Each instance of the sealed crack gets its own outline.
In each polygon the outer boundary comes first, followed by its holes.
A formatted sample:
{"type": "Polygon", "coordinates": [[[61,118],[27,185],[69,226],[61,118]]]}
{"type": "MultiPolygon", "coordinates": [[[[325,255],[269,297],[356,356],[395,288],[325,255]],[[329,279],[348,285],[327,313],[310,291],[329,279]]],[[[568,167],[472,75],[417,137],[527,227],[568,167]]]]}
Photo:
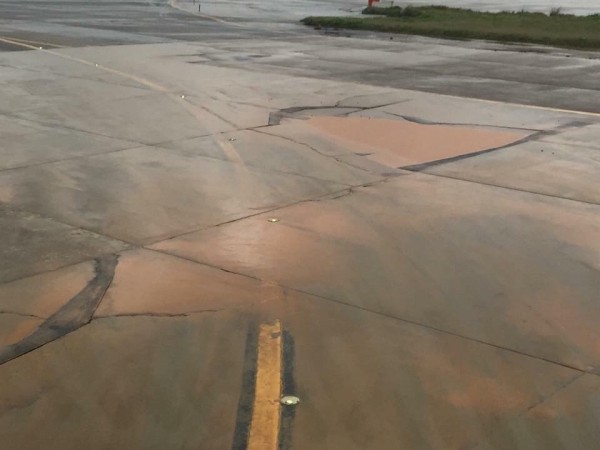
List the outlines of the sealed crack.
{"type": "Polygon", "coordinates": [[[223,311],[223,309],[209,309],[205,310],[197,310],[179,313],[159,313],[149,312],[127,313],[115,314],[98,316],[93,319],[96,320],[112,318],[125,318],[142,317],[165,318],[171,318],[188,317],[199,314],[213,313],[217,313],[223,311]]]}
{"type": "Polygon", "coordinates": [[[33,333],[16,343],[0,348],[0,365],[38,348],[76,330],[90,322],[94,313],[102,300],[113,279],[118,261],[116,254],[100,258],[95,261],[95,277],[77,294],[61,308],[38,327],[33,333]]]}
{"type": "Polygon", "coordinates": [[[37,319],[44,320],[44,317],[39,316],[32,314],[22,313],[14,311],[10,311],[0,310],[0,315],[12,315],[27,318],[32,318],[37,319]]]}

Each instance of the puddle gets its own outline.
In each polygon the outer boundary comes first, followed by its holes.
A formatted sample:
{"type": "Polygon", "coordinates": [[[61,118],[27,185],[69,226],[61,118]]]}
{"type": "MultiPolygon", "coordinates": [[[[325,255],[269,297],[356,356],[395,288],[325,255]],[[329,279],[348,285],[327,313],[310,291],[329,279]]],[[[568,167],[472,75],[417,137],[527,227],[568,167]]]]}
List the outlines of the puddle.
{"type": "Polygon", "coordinates": [[[319,116],[310,118],[305,122],[315,129],[351,147],[357,153],[365,153],[367,158],[391,167],[403,167],[426,163],[475,153],[508,145],[524,138],[531,133],[517,131],[493,130],[476,127],[420,124],[407,121],[364,117],[341,117],[319,116]]]}

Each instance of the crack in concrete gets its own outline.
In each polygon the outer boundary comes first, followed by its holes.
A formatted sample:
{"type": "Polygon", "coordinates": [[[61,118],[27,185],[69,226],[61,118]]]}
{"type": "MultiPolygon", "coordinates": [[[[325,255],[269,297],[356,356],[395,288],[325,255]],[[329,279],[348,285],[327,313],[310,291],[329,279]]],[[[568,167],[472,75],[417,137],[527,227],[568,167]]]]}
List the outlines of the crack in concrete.
{"type": "Polygon", "coordinates": [[[476,184],[502,189],[534,195],[566,201],[573,202],[595,206],[600,206],[600,204],[592,201],[570,198],[557,195],[524,189],[522,189],[515,187],[498,185],[498,184],[489,183],[479,180],[470,180],[462,177],[431,173],[423,171],[424,172],[419,172],[423,175],[454,180],[462,182],[476,184]]]}
{"type": "Polygon", "coordinates": [[[573,384],[585,375],[589,373],[583,372],[576,375],[576,376],[559,387],[553,392],[548,395],[543,397],[538,401],[530,406],[524,411],[521,413],[524,414],[528,413],[532,410],[545,403],[549,400],[554,397],[560,392],[564,390],[573,384]]]}
{"type": "Polygon", "coordinates": [[[46,318],[32,314],[18,312],[14,311],[0,310],[0,315],[6,314],[7,315],[13,315],[22,317],[27,318],[33,318],[43,320],[46,318]]]}
{"type": "Polygon", "coordinates": [[[142,144],[131,147],[128,147],[120,149],[100,151],[87,154],[83,155],[76,155],[60,159],[57,159],[35,163],[27,164],[19,166],[0,168],[0,173],[8,172],[9,171],[42,166],[48,165],[80,159],[84,159],[96,157],[109,155],[121,152],[149,147],[150,146],[142,144]]]}
{"type": "Polygon", "coordinates": [[[143,243],[141,247],[150,250],[156,251],[160,253],[171,254],[160,250],[156,250],[148,247],[159,242],[164,242],[201,231],[233,223],[250,218],[275,212],[286,208],[295,206],[304,203],[324,201],[332,199],[344,197],[346,193],[355,193],[357,188],[367,188],[390,181],[391,177],[378,179],[372,182],[349,186],[343,189],[323,194],[313,198],[302,199],[288,204],[275,207],[271,209],[259,211],[253,214],[233,219],[213,225],[191,229],[177,234],[159,238],[154,240],[143,243]]]}
{"type": "MultiPolygon", "coordinates": [[[[588,373],[586,372],[581,372],[571,379],[567,381],[560,386],[548,395],[542,397],[537,401],[519,413],[515,415],[515,418],[522,417],[526,415],[531,411],[543,404],[557,395],[557,394],[566,389],[588,373]]],[[[467,450],[474,450],[486,440],[495,435],[503,431],[495,429],[486,435],[469,446],[464,449],[467,450]]]]}
{"type": "Polygon", "coordinates": [[[95,276],[83,289],[38,327],[33,333],[16,343],[0,348],[0,365],[28,353],[70,333],[89,323],[103,298],[113,279],[118,261],[118,255],[109,255],[96,260],[95,269],[95,276]]]}
{"type": "MultiPolygon", "coordinates": [[[[295,140],[295,139],[266,132],[263,128],[259,129],[253,129],[252,131],[272,137],[279,138],[293,143],[299,145],[306,147],[316,153],[323,157],[333,160],[340,164],[345,165],[353,169],[360,170],[376,177],[381,175],[372,172],[364,168],[353,165],[342,159],[337,155],[329,155],[322,152],[309,144],[295,140]]],[[[349,154],[348,156],[353,156],[349,154]]]]}
{"type": "Polygon", "coordinates": [[[545,130],[541,129],[495,125],[475,123],[460,123],[442,122],[432,121],[412,116],[405,115],[393,113],[388,111],[381,111],[386,114],[406,120],[406,121],[422,125],[432,125],[466,127],[477,127],[486,128],[503,129],[534,132],[542,132],[545,130]]]}
{"type": "Polygon", "coordinates": [[[121,137],[114,136],[94,131],[77,128],[54,122],[46,121],[23,117],[14,113],[1,112],[0,115],[34,124],[40,125],[48,129],[59,129],[78,132],[111,139],[123,142],[128,142],[134,144],[138,144],[138,146],[145,146],[150,144],[145,143],[121,137]]]}
{"type": "MultiPolygon", "coordinates": [[[[582,374],[586,374],[600,376],[600,375],[588,370],[565,363],[540,356],[532,354],[526,352],[461,334],[409,319],[404,318],[391,314],[344,302],[344,301],[324,296],[305,290],[277,283],[278,286],[285,290],[302,294],[310,298],[323,300],[327,302],[350,308],[389,319],[405,323],[418,327],[455,337],[494,348],[552,364],[573,370],[582,374]]],[[[189,258],[163,250],[149,249],[149,250],[164,254],[190,262],[204,266],[213,268],[224,272],[256,281],[266,281],[258,277],[224,268],[219,266],[189,258]]]]}
{"type": "Polygon", "coordinates": [[[102,315],[94,317],[92,321],[111,318],[118,318],[129,317],[129,318],[140,317],[170,318],[189,317],[194,315],[212,313],[217,313],[225,310],[223,309],[207,309],[205,310],[195,310],[186,312],[178,313],[158,313],[150,312],[128,313],[122,313],[106,315],[102,315]]]}

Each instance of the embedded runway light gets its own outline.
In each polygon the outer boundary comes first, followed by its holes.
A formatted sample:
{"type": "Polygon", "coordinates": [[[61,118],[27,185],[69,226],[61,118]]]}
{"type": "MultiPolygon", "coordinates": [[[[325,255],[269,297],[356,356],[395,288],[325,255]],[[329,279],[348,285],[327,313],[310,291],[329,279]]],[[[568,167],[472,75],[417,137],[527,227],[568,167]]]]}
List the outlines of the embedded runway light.
{"type": "Polygon", "coordinates": [[[289,406],[294,406],[300,403],[300,399],[298,397],[290,395],[287,395],[282,397],[280,401],[282,405],[289,406]]]}

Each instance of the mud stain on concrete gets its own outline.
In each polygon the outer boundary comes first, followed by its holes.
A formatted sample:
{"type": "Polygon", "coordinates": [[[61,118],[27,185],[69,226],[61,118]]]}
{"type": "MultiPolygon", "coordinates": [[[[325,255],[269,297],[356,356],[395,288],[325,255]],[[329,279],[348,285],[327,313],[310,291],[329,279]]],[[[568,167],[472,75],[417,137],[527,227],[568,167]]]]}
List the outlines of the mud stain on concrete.
{"type": "Polygon", "coordinates": [[[432,162],[506,146],[527,137],[530,133],[523,131],[498,131],[474,127],[422,124],[406,121],[364,117],[342,117],[321,116],[308,118],[307,123],[320,132],[343,141],[357,150],[368,154],[367,158],[390,167],[403,167],[432,162]]]}

